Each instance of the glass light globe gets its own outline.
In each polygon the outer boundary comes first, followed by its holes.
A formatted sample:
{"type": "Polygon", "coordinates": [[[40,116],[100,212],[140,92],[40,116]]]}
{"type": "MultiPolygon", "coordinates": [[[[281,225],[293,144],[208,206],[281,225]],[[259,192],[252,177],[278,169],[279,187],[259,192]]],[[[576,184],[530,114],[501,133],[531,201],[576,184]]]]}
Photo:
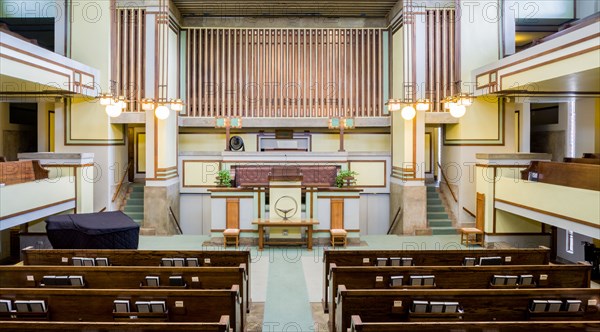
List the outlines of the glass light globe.
{"type": "Polygon", "coordinates": [[[456,117],[454,118],[459,118],[465,115],[466,111],[466,106],[462,105],[454,104],[454,105],[450,107],[450,112],[451,116],[456,117]]]}
{"type": "Polygon", "coordinates": [[[409,105],[404,107],[401,112],[401,116],[406,120],[411,120],[415,117],[416,113],[416,112],[415,108],[409,105]]]}
{"type": "Polygon", "coordinates": [[[105,110],[106,110],[107,115],[111,117],[118,117],[122,112],[122,110],[118,105],[114,104],[110,104],[108,105],[107,105],[105,110]]]}
{"type": "Polygon", "coordinates": [[[108,94],[103,94],[99,97],[100,99],[100,105],[105,106],[110,105],[112,102],[112,95],[108,94]]]}
{"type": "Polygon", "coordinates": [[[155,111],[155,116],[159,119],[163,120],[169,117],[169,110],[166,106],[162,105],[161,105],[157,107],[155,111]]]}
{"type": "Polygon", "coordinates": [[[426,99],[421,99],[417,101],[416,108],[419,111],[428,111],[430,107],[429,106],[429,101],[426,99]]]}

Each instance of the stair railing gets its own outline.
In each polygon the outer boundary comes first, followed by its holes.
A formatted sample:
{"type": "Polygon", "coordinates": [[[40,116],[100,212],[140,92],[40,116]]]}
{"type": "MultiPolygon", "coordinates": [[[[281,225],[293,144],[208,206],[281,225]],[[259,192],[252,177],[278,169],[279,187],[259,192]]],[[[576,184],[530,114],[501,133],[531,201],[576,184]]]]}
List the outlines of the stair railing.
{"type": "Polygon", "coordinates": [[[182,230],[178,221],[170,205],[168,208],[170,215],[173,219],[177,229],[178,229],[179,233],[179,234],[183,234],[182,230]]]}
{"type": "Polygon", "coordinates": [[[461,208],[468,214],[474,218],[476,218],[476,215],[465,207],[461,208]]]}
{"type": "Polygon", "coordinates": [[[126,169],[124,170],[123,175],[118,185],[117,189],[112,198],[112,201],[110,202],[115,202],[116,199],[121,190],[122,186],[129,169],[131,165],[131,160],[128,164],[126,169]]]}
{"type": "Polygon", "coordinates": [[[446,184],[446,185],[452,196],[454,201],[457,203],[459,203],[458,202],[457,198],[455,194],[449,185],[449,184],[448,180],[444,172],[440,163],[439,162],[437,163],[444,180],[446,184]]]}
{"type": "Polygon", "coordinates": [[[390,226],[387,232],[388,235],[390,235],[392,231],[396,226],[400,219],[398,218],[401,213],[402,209],[402,206],[399,206],[398,210],[395,215],[391,225],[390,226]]]}

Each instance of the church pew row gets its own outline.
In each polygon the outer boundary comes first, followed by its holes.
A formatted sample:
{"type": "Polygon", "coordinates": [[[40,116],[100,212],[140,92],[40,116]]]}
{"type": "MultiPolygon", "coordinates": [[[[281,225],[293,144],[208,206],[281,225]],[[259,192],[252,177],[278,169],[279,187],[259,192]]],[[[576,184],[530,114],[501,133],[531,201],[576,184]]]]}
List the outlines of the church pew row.
{"type": "Polygon", "coordinates": [[[229,332],[229,316],[223,315],[218,321],[212,322],[179,323],[169,322],[73,322],[39,321],[6,321],[2,322],[3,329],[10,331],[27,332],[50,331],[74,331],[89,332],[112,331],[134,331],[138,332],[155,331],[183,331],[224,332],[229,332]]]}
{"type": "Polygon", "coordinates": [[[187,259],[196,259],[199,266],[228,267],[238,267],[244,263],[246,268],[247,279],[243,288],[244,293],[243,297],[246,302],[246,307],[249,311],[251,303],[250,293],[250,277],[251,273],[250,268],[250,251],[246,250],[232,251],[172,250],[145,250],[113,249],[109,250],[101,249],[36,249],[30,246],[22,249],[23,265],[59,265],[64,266],[73,265],[73,257],[96,258],[106,258],[110,266],[160,266],[162,258],[183,258],[188,265],[187,259]]]}
{"type": "MultiPolygon", "coordinates": [[[[386,267],[338,267],[332,263],[329,282],[330,296],[329,309],[330,321],[335,322],[333,318],[336,308],[335,295],[339,285],[345,285],[346,289],[388,289],[393,288],[408,289],[431,288],[440,289],[464,289],[541,288],[589,288],[591,279],[591,265],[586,263],[567,265],[533,265],[511,266],[436,266],[424,267],[418,266],[386,267]],[[513,276],[518,278],[523,275],[531,277],[531,282],[526,285],[503,285],[493,284],[494,276],[513,276]],[[410,276],[434,276],[434,286],[412,286],[410,276]],[[392,277],[403,276],[402,280],[395,279],[394,283],[402,285],[392,285],[392,277]]],[[[517,278],[516,282],[521,283],[517,278]]]]}
{"type": "Polygon", "coordinates": [[[491,249],[437,250],[324,250],[323,303],[326,314],[329,310],[328,306],[329,300],[329,292],[327,288],[330,269],[330,264],[335,263],[338,267],[345,266],[374,266],[378,264],[377,258],[388,258],[387,265],[391,264],[390,258],[412,258],[412,265],[419,266],[458,266],[462,265],[466,257],[474,258],[477,263],[481,257],[499,257],[504,265],[547,265],[550,261],[550,249],[546,247],[541,246],[537,248],[511,249],[491,249]]]}
{"type": "Polygon", "coordinates": [[[243,315],[241,298],[238,285],[234,285],[228,290],[182,290],[174,291],[169,289],[153,290],[144,289],[134,290],[112,289],[108,290],[74,289],[7,288],[0,288],[0,299],[13,301],[13,311],[16,307],[16,301],[44,301],[46,310],[42,312],[0,312],[0,326],[5,321],[40,320],[70,322],[208,322],[214,323],[220,320],[223,315],[229,316],[230,326],[235,331],[243,332],[243,315]],[[165,312],[139,312],[135,301],[164,301],[166,306],[165,312]],[[126,312],[116,310],[115,300],[128,301],[130,310],[126,312]]]}
{"type": "Polygon", "coordinates": [[[538,321],[516,322],[512,321],[508,322],[419,322],[412,323],[408,322],[362,322],[361,318],[357,315],[353,315],[351,319],[351,325],[350,332],[396,332],[400,331],[413,332],[431,331],[478,332],[521,332],[540,331],[544,330],[549,331],[590,332],[596,332],[600,331],[600,322],[596,321],[558,321],[548,322],[538,321]]]}
{"type": "Polygon", "coordinates": [[[91,267],[83,266],[3,266],[0,270],[0,286],[6,288],[29,288],[42,287],[49,288],[64,287],[98,289],[138,289],[142,288],[155,289],[166,288],[174,290],[185,289],[230,289],[232,285],[240,285],[240,292],[242,296],[244,313],[246,312],[248,301],[245,290],[247,286],[248,277],[245,265],[241,263],[239,267],[154,267],[150,270],[146,267],[126,266],[91,267]],[[82,277],[82,281],[72,280],[64,280],[70,285],[64,285],[59,282],[44,282],[43,276],[82,277]],[[181,276],[181,280],[173,280],[171,285],[170,277],[181,276]],[[158,287],[155,286],[154,277],[158,277],[158,287]],[[150,277],[150,286],[145,277],[150,277]]]}
{"type": "Polygon", "coordinates": [[[596,289],[575,289],[571,288],[551,289],[516,289],[512,290],[498,289],[477,290],[473,289],[455,290],[441,290],[435,289],[417,290],[413,289],[403,290],[349,290],[343,285],[339,285],[338,290],[334,331],[341,332],[350,328],[352,315],[359,315],[364,322],[441,322],[462,321],[466,322],[513,321],[545,321],[549,320],[572,321],[592,321],[600,323],[600,313],[598,303],[600,295],[596,289]],[[433,306],[426,305],[423,313],[413,307],[419,300],[428,303],[445,304],[458,303],[456,311],[444,312],[433,312],[433,306]],[[534,301],[549,301],[559,301],[563,304],[558,312],[549,312],[533,306],[534,301]],[[565,306],[567,301],[581,301],[576,311],[568,311],[565,306]]]}

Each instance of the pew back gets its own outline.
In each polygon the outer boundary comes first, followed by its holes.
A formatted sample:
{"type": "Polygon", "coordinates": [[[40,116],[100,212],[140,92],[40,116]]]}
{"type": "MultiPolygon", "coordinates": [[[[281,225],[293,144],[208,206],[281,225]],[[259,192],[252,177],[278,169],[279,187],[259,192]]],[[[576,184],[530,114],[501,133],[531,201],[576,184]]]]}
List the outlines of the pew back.
{"type": "Polygon", "coordinates": [[[243,296],[246,308],[250,309],[250,251],[246,250],[234,251],[211,251],[189,250],[145,250],[123,249],[37,249],[30,246],[22,249],[23,262],[25,266],[34,265],[48,265],[73,266],[73,257],[96,258],[102,257],[108,259],[108,264],[115,266],[160,266],[162,258],[193,258],[197,259],[199,265],[203,267],[234,267],[239,268],[240,264],[244,264],[246,271],[246,279],[242,286],[243,296]]]}
{"type": "Polygon", "coordinates": [[[337,299],[335,332],[346,331],[350,326],[352,315],[359,315],[364,322],[372,322],[461,321],[543,321],[547,320],[594,321],[600,321],[600,313],[598,303],[600,296],[595,289],[524,289],[506,290],[502,289],[484,290],[467,289],[463,290],[439,290],[435,289],[421,290],[348,290],[344,285],[340,285],[337,299]],[[564,311],[556,312],[531,312],[530,308],[532,300],[581,300],[581,306],[579,311],[573,312],[564,311]],[[411,312],[412,301],[423,301],[458,302],[462,312],[452,313],[415,313],[411,312]]]}
{"type": "Polygon", "coordinates": [[[139,332],[154,331],[194,331],[217,332],[229,332],[229,317],[224,314],[218,321],[212,322],[179,323],[171,322],[64,322],[42,321],[6,321],[2,322],[2,327],[9,331],[27,332],[50,331],[80,331],[87,332],[110,331],[135,331],[139,332]]]}
{"type": "Polygon", "coordinates": [[[427,288],[427,286],[410,286],[410,276],[422,276],[426,275],[435,277],[435,285],[428,288],[445,289],[476,289],[537,288],[590,288],[591,265],[583,263],[572,265],[538,265],[508,266],[459,266],[437,267],[433,266],[425,267],[417,266],[395,267],[338,267],[332,264],[329,282],[329,310],[330,320],[335,326],[336,300],[335,295],[338,291],[338,286],[343,285],[348,289],[390,289],[394,288],[407,289],[427,288]],[[529,285],[509,286],[492,285],[492,280],[495,275],[512,276],[531,275],[533,284],[529,285]],[[391,279],[398,276],[403,276],[402,286],[391,286],[391,279]]]}
{"type": "Polygon", "coordinates": [[[405,331],[410,332],[433,331],[458,331],[481,332],[512,332],[549,331],[596,331],[600,330],[600,322],[596,321],[561,321],[547,322],[539,321],[517,322],[420,322],[416,323],[406,322],[393,322],[389,323],[377,322],[362,322],[359,315],[353,315],[350,332],[390,332],[405,331]]]}
{"type": "Polygon", "coordinates": [[[412,258],[413,265],[418,266],[461,266],[465,257],[475,258],[477,262],[482,257],[500,257],[504,265],[545,265],[549,264],[550,258],[550,249],[541,246],[537,248],[511,249],[475,249],[453,250],[324,250],[323,304],[327,313],[329,300],[328,287],[328,277],[330,270],[330,264],[335,263],[337,267],[348,266],[375,266],[378,258],[384,258],[401,257],[412,258]]]}
{"type": "Polygon", "coordinates": [[[42,168],[42,167],[38,160],[28,160],[24,161],[20,161],[4,162],[0,163],[0,182],[9,185],[39,180],[48,178],[49,171],[42,168]]]}
{"type": "Polygon", "coordinates": [[[233,285],[229,290],[180,290],[175,292],[171,290],[124,290],[120,289],[102,290],[78,289],[54,289],[0,288],[0,299],[17,300],[44,300],[47,308],[47,313],[38,313],[14,314],[0,313],[0,321],[39,320],[73,322],[112,322],[116,321],[129,322],[139,322],[143,321],[152,322],[216,322],[224,315],[229,315],[231,326],[235,331],[242,331],[242,307],[238,285],[233,285]],[[135,305],[135,301],[165,301],[167,309],[166,313],[137,313],[135,305]],[[114,300],[129,300],[131,312],[127,313],[114,313],[114,300]]]}
{"type": "Polygon", "coordinates": [[[230,289],[233,284],[240,285],[240,291],[242,295],[244,314],[247,310],[249,303],[245,290],[248,286],[248,276],[244,263],[237,267],[155,267],[150,270],[146,267],[123,267],[119,266],[99,267],[65,266],[6,266],[0,269],[0,286],[8,288],[33,288],[37,287],[54,288],[60,287],[73,288],[104,289],[139,289],[144,288],[153,289],[166,288],[175,290],[180,289],[230,289]],[[80,286],[48,285],[43,282],[43,276],[81,276],[84,283],[80,286]],[[182,278],[186,286],[170,286],[170,278],[177,275],[182,278]],[[148,286],[146,276],[159,277],[159,287],[148,286]]]}

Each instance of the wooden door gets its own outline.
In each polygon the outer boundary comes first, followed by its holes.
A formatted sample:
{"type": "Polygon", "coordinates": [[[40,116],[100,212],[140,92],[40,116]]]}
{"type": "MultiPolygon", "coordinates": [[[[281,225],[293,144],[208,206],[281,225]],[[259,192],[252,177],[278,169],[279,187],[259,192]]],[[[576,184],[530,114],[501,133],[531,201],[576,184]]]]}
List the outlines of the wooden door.
{"type": "Polygon", "coordinates": [[[226,229],[239,229],[239,198],[226,198],[226,229]]]}
{"type": "Polygon", "coordinates": [[[331,229],[344,229],[344,199],[333,199],[332,197],[330,204],[330,219],[331,229]]]}
{"type": "Polygon", "coordinates": [[[476,228],[483,231],[484,230],[485,222],[485,194],[477,192],[476,207],[476,228]]]}

